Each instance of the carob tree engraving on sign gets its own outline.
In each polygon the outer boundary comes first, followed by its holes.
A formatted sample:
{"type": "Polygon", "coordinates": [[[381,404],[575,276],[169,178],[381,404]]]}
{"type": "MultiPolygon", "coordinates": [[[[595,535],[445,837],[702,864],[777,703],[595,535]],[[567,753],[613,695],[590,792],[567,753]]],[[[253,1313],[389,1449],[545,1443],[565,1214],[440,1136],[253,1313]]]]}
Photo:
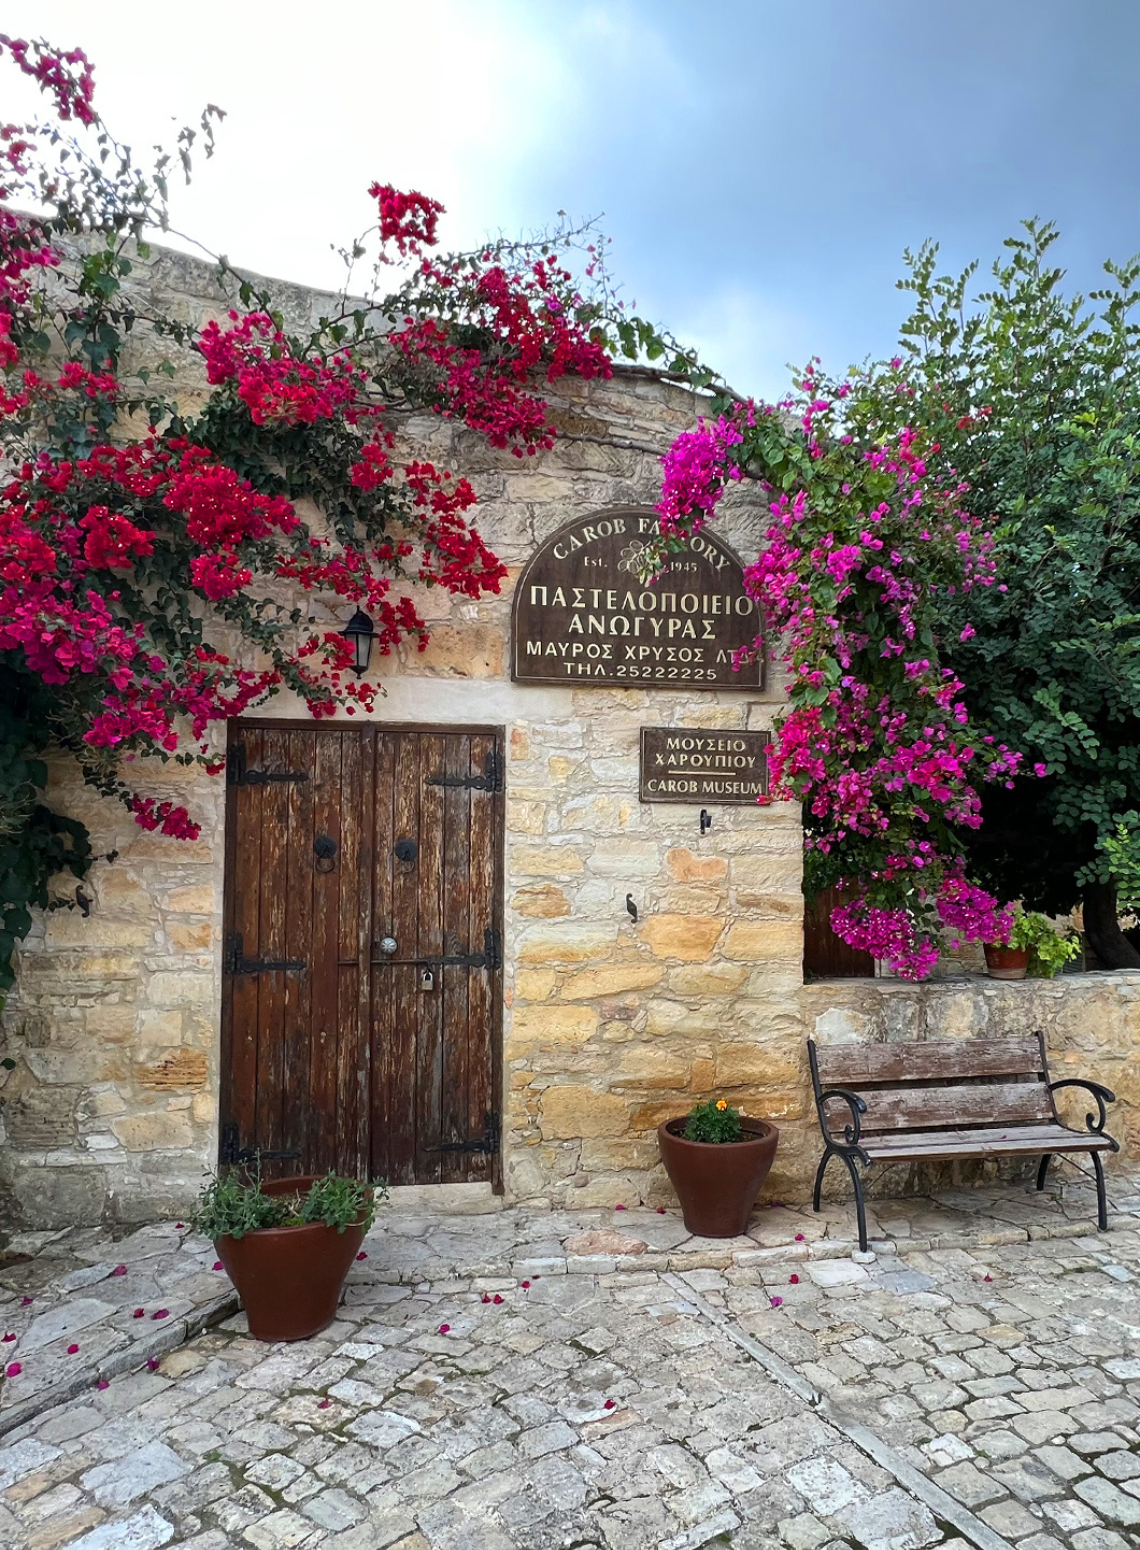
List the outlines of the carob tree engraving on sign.
{"type": "Polygon", "coordinates": [[[512,676],[515,681],[570,686],[736,689],[754,692],[764,686],[764,653],[753,648],[762,630],[755,603],[744,590],[741,562],[720,538],[705,532],[695,535],[683,553],[672,556],[650,585],[641,578],[644,546],[659,530],[652,509],[611,508],[565,525],[541,545],[522,572],[515,592],[513,613],[512,676]],[[733,660],[742,649],[752,653],[737,669],[733,660]]]}

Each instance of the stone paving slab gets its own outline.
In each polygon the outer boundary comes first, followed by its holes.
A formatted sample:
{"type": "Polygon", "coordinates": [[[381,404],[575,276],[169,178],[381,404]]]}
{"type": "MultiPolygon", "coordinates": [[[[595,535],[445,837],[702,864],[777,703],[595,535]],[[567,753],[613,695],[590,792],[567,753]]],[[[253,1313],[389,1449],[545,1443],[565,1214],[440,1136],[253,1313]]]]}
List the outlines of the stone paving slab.
{"type": "MultiPolygon", "coordinates": [[[[135,1370],[236,1309],[235,1297],[210,1244],[179,1223],[160,1223],[117,1237],[99,1228],[14,1235],[0,1257],[0,1435],[41,1409],[121,1372],[135,1370]]],[[[704,1239],[688,1233],[678,1212],[614,1207],[583,1212],[501,1209],[489,1214],[425,1215],[423,1190],[394,1191],[392,1207],[382,1212],[349,1279],[347,1305],[368,1299],[376,1283],[411,1284],[457,1276],[501,1276],[516,1280],[554,1274],[608,1274],[627,1266],[653,1272],[758,1267],[794,1260],[847,1260],[855,1250],[853,1209],[829,1203],[820,1214],[776,1204],[754,1213],[747,1235],[732,1240],[704,1239]]],[[[874,1247],[880,1254],[1017,1243],[1083,1235],[1095,1227],[1095,1204],[1087,1187],[1061,1183],[1045,1194],[1006,1187],[973,1189],[870,1203],[867,1217],[874,1247]]],[[[1140,1200],[1117,1183],[1121,1221],[1140,1200]]]]}
{"type": "Polygon", "coordinates": [[[746,1239],[711,1245],[688,1237],[676,1214],[498,1212],[491,1218],[432,1218],[395,1208],[370,1236],[336,1324],[317,1341],[271,1348],[248,1339],[240,1313],[172,1348],[218,1296],[211,1248],[170,1224],[114,1240],[101,1233],[49,1234],[8,1248],[32,1256],[1,1270],[7,1316],[18,1315],[28,1369],[50,1383],[9,1402],[0,1449],[0,1543],[15,1550],[146,1550],[166,1544],[194,1550],[385,1550],[641,1550],[774,1550],[1010,1550],[1140,1550],[1140,1196],[1118,1190],[1114,1233],[1088,1233],[1089,1192],[1079,1183],[1052,1200],[1011,1190],[949,1192],[937,1199],[877,1202],[878,1253],[853,1257],[844,1207],[813,1217],[785,1210],[758,1214],[746,1239]],[[98,1345],[115,1371],[59,1403],[66,1344],[98,1345]],[[175,1315],[134,1320],[130,1302],[145,1289],[175,1315]],[[642,1246],[602,1245],[577,1239],[616,1232],[642,1246]]]}

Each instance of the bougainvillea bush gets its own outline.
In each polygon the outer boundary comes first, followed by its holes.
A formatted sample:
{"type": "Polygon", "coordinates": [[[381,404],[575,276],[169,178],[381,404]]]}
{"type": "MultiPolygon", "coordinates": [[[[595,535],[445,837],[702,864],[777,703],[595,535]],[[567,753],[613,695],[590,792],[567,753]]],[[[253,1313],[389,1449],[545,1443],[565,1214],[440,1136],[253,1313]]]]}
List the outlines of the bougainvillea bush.
{"type": "Polygon", "coordinates": [[[412,590],[427,584],[473,599],[498,591],[505,569],[472,525],[476,494],[462,472],[398,456],[395,428],[403,411],[426,408],[476,431],[493,447],[526,458],[549,448],[555,434],[540,386],[562,376],[609,377],[613,353],[660,355],[668,343],[613,299],[599,245],[588,227],[529,243],[496,242],[477,252],[436,257],[439,203],[377,182],[369,191],[373,224],[343,252],[348,266],[342,303],[307,336],[289,333],[274,295],[218,262],[234,308],[198,332],[137,299],[131,271],[148,258],[147,233],[167,226],[167,177],[197,144],[213,152],[214,108],[149,170],[139,170],[93,107],[93,71],[82,53],[0,36],[6,61],[36,80],[53,112],[41,123],[0,128],[0,423],[4,456],[0,517],[0,984],[10,982],[13,945],[31,926],[30,904],[50,904],[53,873],[84,874],[91,853],[84,827],[51,811],[44,800],[44,750],[53,743],[74,753],[88,782],[125,802],[142,827],[192,839],[198,829],[185,808],[138,794],[129,781],[134,758],[154,754],[219,770],[210,728],[287,687],[317,716],[372,707],[375,686],[348,673],[352,653],[339,627],[312,628],[305,593],[373,617],[379,653],[428,643],[412,590]],[[210,396],[195,414],[181,413],[162,368],[132,369],[131,360],[197,351],[210,396]]]}
{"type": "Polygon", "coordinates": [[[903,977],[921,979],[933,970],[942,940],[1005,940],[1010,913],[966,875],[960,834],[981,822],[980,790],[989,783],[1013,783],[1021,757],[972,723],[961,680],[943,663],[937,629],[942,601],[996,586],[991,537],[982,521],[964,510],[958,484],[931,476],[920,428],[905,424],[888,437],[877,437],[845,413],[851,383],[825,383],[814,365],[805,371],[794,395],[776,406],[720,400],[720,414],[679,437],[666,457],[660,515],[663,550],[679,545],[714,516],[727,487],[745,475],[762,480],[770,500],[766,547],[746,572],[746,587],[758,601],[770,640],[781,642],[789,674],[789,706],[779,722],[771,759],[774,795],[803,803],[808,891],[838,885],[844,898],[831,912],[831,926],[848,944],[868,951],[903,977]]]}

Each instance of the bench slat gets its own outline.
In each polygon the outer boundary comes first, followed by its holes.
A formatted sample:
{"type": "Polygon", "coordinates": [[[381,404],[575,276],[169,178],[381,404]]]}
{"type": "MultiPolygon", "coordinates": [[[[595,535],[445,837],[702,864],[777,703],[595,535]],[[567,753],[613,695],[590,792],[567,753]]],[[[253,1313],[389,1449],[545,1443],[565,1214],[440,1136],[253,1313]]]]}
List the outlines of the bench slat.
{"type": "MultiPolygon", "coordinates": [[[[861,1094],[868,1108],[861,1118],[861,1127],[864,1133],[925,1128],[961,1128],[969,1126],[1014,1125],[1049,1121],[1054,1117],[1048,1087],[1040,1081],[1033,1082],[864,1090],[861,1094]]],[[[840,1099],[828,1103],[829,1117],[843,1117],[849,1112],[840,1099]]]]}
{"type": "Polygon", "coordinates": [[[860,1092],[860,1083],[917,1082],[975,1077],[1042,1073],[1040,1046],[1036,1038],[1001,1040],[946,1040],[899,1044],[817,1046],[817,1056],[822,1086],[844,1085],[860,1092]]]}
{"type": "Polygon", "coordinates": [[[955,1129],[917,1134],[886,1133],[865,1138],[862,1144],[872,1160],[886,1162],[989,1155],[994,1153],[1036,1155],[1075,1151],[1107,1151],[1112,1148],[1108,1137],[1069,1132],[1057,1125],[1031,1125],[1033,1126],[967,1130],[955,1129]]]}

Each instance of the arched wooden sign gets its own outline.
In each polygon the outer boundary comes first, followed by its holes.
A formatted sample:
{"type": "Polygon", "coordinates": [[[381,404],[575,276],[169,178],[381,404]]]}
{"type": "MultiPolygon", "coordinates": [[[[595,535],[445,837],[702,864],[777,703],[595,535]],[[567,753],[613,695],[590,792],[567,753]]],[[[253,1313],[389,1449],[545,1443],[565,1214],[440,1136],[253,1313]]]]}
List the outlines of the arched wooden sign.
{"type": "Polygon", "coordinates": [[[517,682],[567,686],[756,690],[764,685],[764,655],[734,671],[733,655],[756,640],[761,628],[755,602],[744,592],[741,562],[723,540],[706,530],[697,534],[649,587],[639,579],[638,567],[645,544],[658,531],[656,515],[650,508],[611,508],[564,525],[538,548],[520,575],[513,599],[512,678],[517,682]]]}

